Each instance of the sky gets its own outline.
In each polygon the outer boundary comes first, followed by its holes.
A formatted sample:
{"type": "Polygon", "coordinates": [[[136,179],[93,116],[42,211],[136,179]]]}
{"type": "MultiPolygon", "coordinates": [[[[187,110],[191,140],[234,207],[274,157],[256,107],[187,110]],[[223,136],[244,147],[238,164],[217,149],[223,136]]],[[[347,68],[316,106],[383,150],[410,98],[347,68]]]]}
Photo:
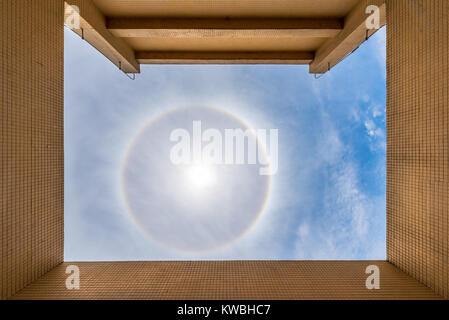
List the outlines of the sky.
{"type": "Polygon", "coordinates": [[[386,55],[385,32],[383,28],[332,70],[317,79],[308,72],[308,66],[286,66],[202,65],[182,66],[142,65],[141,72],[133,82],[107,59],[70,30],[65,29],[65,261],[153,260],[270,259],[335,260],[358,259],[385,259],[386,243],[385,189],[386,185],[386,141],[385,118],[386,94],[386,55]],[[165,174],[172,175],[175,169],[168,167],[156,171],[161,152],[170,146],[170,140],[154,140],[180,119],[193,120],[208,113],[206,106],[220,111],[210,118],[223,124],[235,119],[254,129],[278,129],[278,171],[271,177],[269,189],[260,188],[256,175],[229,174],[232,183],[219,182],[220,192],[213,192],[213,202],[199,201],[195,208],[180,179],[163,180],[165,174]],[[245,230],[237,235],[226,232],[219,219],[224,211],[218,210],[226,204],[236,219],[235,229],[245,230]],[[174,206],[164,192],[161,181],[170,181],[176,197],[183,200],[174,206]],[[196,212],[212,214],[216,219],[208,220],[199,214],[190,221],[184,220],[189,208],[196,212]],[[238,227],[249,210],[258,211],[238,227]],[[216,240],[220,245],[197,249],[216,240]],[[229,196],[226,201],[219,197],[225,190],[229,196]],[[191,118],[176,110],[189,110],[191,118]],[[175,111],[170,121],[163,115],[175,111]],[[198,233],[201,241],[189,242],[198,233]],[[206,227],[215,232],[203,233],[206,227]],[[161,208],[168,208],[161,216],[161,208]],[[223,239],[212,238],[224,234],[223,239]],[[191,222],[188,228],[180,228],[191,222]],[[177,242],[168,243],[176,237],[177,242]]]}

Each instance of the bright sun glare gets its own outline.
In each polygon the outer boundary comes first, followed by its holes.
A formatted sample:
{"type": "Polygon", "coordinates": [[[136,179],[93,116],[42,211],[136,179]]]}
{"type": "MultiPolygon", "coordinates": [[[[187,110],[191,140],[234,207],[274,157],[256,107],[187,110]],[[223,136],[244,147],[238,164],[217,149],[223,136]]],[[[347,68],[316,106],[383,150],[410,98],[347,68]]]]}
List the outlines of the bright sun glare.
{"type": "Polygon", "coordinates": [[[198,164],[196,165],[192,165],[187,168],[187,177],[189,184],[197,188],[204,188],[212,186],[216,181],[216,177],[213,169],[210,165],[202,164],[198,164]]]}

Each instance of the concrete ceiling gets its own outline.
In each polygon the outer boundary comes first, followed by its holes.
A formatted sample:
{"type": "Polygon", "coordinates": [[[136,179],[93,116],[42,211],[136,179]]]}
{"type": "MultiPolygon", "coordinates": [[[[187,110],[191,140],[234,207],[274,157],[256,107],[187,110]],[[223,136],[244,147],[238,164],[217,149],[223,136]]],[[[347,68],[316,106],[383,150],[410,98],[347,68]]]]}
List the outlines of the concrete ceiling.
{"type": "Polygon", "coordinates": [[[140,64],[172,64],[176,63],[197,64],[310,64],[310,73],[323,73],[327,71],[363,42],[376,30],[366,30],[365,21],[369,15],[365,12],[368,5],[377,5],[381,10],[381,22],[385,24],[385,0],[249,0],[245,1],[229,0],[218,1],[210,0],[72,0],[69,4],[79,6],[81,19],[81,29],[73,29],[125,72],[136,73],[140,71],[140,64]]]}
{"type": "Polygon", "coordinates": [[[213,18],[258,18],[262,17],[267,18],[272,18],[276,17],[285,18],[318,18],[333,17],[342,18],[346,16],[350,11],[360,1],[356,0],[219,0],[221,1],[213,0],[93,0],[94,4],[107,16],[116,17],[152,17],[213,18]]]}

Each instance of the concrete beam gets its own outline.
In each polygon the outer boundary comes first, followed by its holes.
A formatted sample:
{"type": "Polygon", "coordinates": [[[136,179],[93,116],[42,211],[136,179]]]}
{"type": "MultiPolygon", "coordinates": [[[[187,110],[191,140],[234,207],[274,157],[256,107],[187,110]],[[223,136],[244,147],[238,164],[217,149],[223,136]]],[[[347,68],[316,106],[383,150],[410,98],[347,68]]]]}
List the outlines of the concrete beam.
{"type": "Polygon", "coordinates": [[[314,57],[313,52],[200,52],[161,52],[156,51],[152,52],[136,52],[136,59],[143,64],[310,64],[314,57]]]}
{"type": "MultiPolygon", "coordinates": [[[[72,30],[78,34],[104,55],[112,62],[123,71],[127,73],[140,73],[140,68],[139,64],[135,58],[134,51],[124,40],[116,37],[107,30],[106,25],[106,19],[100,11],[95,6],[91,0],[70,0],[65,2],[65,9],[69,6],[76,6],[79,8],[80,18],[80,28],[72,28],[72,30]]],[[[74,12],[70,10],[66,11],[66,19],[74,12]]]]}
{"type": "Polygon", "coordinates": [[[167,19],[147,18],[115,18],[107,17],[107,28],[114,35],[118,37],[162,37],[166,36],[175,37],[228,37],[239,36],[256,37],[260,36],[271,37],[289,37],[293,36],[310,37],[335,37],[343,28],[344,23],[343,19],[221,19],[217,18],[213,19],[200,19],[192,18],[188,19],[174,18],[167,19]]]}
{"type": "Polygon", "coordinates": [[[380,27],[384,26],[386,23],[386,0],[363,0],[345,17],[344,28],[338,35],[324,43],[316,52],[314,61],[310,65],[310,73],[325,73],[338,63],[354,50],[360,46],[367,38],[378,30],[367,30],[366,21],[369,16],[366,12],[366,8],[371,5],[375,5],[379,7],[380,11],[380,27]]]}

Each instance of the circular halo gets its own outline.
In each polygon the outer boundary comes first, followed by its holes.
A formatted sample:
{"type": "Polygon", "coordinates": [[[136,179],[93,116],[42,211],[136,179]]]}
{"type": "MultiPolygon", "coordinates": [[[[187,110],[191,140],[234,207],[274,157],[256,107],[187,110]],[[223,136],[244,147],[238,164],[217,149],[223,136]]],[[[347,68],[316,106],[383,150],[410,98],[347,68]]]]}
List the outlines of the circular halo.
{"type": "Polygon", "coordinates": [[[192,121],[201,121],[203,132],[209,128],[221,129],[224,134],[226,129],[236,129],[249,130],[251,139],[255,139],[258,149],[268,164],[265,146],[261,145],[254,131],[247,123],[225,110],[207,106],[195,106],[172,109],[157,116],[142,128],[129,145],[121,170],[121,188],[123,199],[132,219],[143,233],[150,238],[171,248],[188,252],[197,252],[215,249],[231,244],[248,232],[255,224],[267,205],[271,183],[271,175],[259,175],[260,164],[213,164],[175,165],[170,162],[170,150],[174,143],[169,140],[170,132],[179,128],[192,132],[192,121]]]}

